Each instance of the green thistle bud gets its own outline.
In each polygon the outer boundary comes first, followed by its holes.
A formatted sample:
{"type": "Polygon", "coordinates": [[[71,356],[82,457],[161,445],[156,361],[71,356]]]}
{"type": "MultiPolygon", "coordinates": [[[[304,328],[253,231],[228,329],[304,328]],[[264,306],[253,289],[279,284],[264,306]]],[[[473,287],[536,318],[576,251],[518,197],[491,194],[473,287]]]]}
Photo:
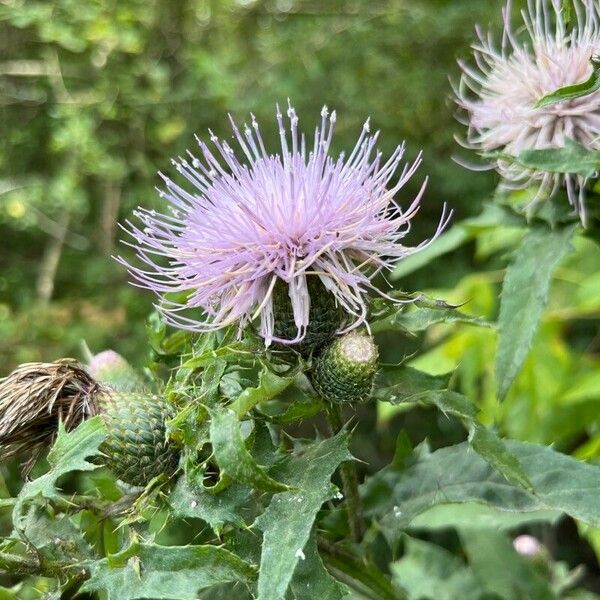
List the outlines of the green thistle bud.
{"type": "Polygon", "coordinates": [[[65,359],[51,363],[29,363],[21,365],[5,378],[0,379],[0,452],[4,459],[19,453],[31,456],[24,470],[30,469],[41,451],[53,442],[60,420],[68,431],[88,418],[101,414],[106,424],[107,436],[101,447],[103,457],[97,457],[97,462],[109,466],[118,478],[132,485],[145,485],[153,478],[163,473],[170,475],[175,471],[178,461],[178,448],[167,438],[166,421],[174,415],[173,407],[164,399],[148,391],[143,381],[124,358],[112,351],[106,351],[92,358],[87,368],[72,359],[65,359]]]}
{"type": "Polygon", "coordinates": [[[107,350],[92,357],[87,370],[103,385],[103,391],[99,397],[99,410],[104,419],[108,435],[101,448],[104,457],[103,461],[119,479],[132,485],[142,486],[147,484],[151,479],[163,473],[169,475],[175,471],[178,461],[178,450],[167,437],[166,421],[174,416],[174,409],[162,398],[149,392],[148,387],[135,370],[122,356],[111,350],[107,350]]]}
{"type": "Polygon", "coordinates": [[[316,359],[312,375],[312,382],[317,392],[327,401],[339,403],[353,403],[367,400],[372,392],[373,383],[378,364],[378,350],[371,336],[358,332],[351,332],[334,340],[316,359]]]}
{"type": "MultiPolygon", "coordinates": [[[[323,345],[333,337],[343,321],[344,314],[341,308],[336,302],[335,298],[325,287],[319,278],[315,276],[309,276],[306,281],[311,302],[309,317],[309,324],[304,339],[299,343],[291,347],[303,354],[307,354],[323,345]]],[[[297,329],[294,319],[292,306],[288,291],[288,285],[281,280],[277,280],[273,292],[274,332],[275,337],[293,340],[297,335],[297,329]]]]}
{"type": "Polygon", "coordinates": [[[178,465],[178,449],[167,437],[166,421],[175,415],[172,406],[159,396],[150,394],[144,391],[134,392],[109,391],[102,396],[100,406],[108,434],[101,448],[104,458],[103,463],[111,469],[117,478],[132,485],[144,486],[153,478],[162,474],[172,475],[178,465]]]}

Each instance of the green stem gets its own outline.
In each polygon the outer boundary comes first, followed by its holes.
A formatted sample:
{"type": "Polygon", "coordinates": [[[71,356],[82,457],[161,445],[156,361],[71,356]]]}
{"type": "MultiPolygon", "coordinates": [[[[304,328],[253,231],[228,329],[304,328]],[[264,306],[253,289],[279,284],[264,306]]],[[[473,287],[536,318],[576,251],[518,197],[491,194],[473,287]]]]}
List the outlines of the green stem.
{"type": "MultiPolygon", "coordinates": [[[[362,504],[358,488],[358,478],[354,462],[350,461],[346,461],[340,465],[339,470],[342,481],[349,526],[353,541],[360,543],[364,535],[365,527],[362,511],[362,504]]],[[[328,421],[332,435],[336,434],[343,428],[343,424],[340,406],[336,404],[330,404],[327,411],[328,421]]]]}
{"type": "Polygon", "coordinates": [[[389,580],[374,566],[356,557],[349,552],[333,544],[322,536],[318,538],[318,548],[325,564],[335,578],[342,582],[362,596],[374,600],[406,600],[405,596],[393,586],[389,580]]]}

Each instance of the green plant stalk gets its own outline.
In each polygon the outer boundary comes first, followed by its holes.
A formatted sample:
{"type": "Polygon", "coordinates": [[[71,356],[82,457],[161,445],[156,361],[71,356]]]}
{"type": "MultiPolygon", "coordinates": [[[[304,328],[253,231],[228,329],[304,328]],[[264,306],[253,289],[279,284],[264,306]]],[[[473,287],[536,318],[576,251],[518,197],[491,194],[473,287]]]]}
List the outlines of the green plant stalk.
{"type": "Polygon", "coordinates": [[[317,541],[319,551],[326,566],[336,578],[361,595],[372,600],[406,600],[406,597],[393,587],[389,580],[376,569],[343,549],[336,546],[326,539],[319,536],[317,541]]]}
{"type": "MultiPolygon", "coordinates": [[[[362,511],[362,503],[358,488],[358,478],[355,466],[352,461],[344,461],[339,468],[343,489],[350,531],[353,541],[360,543],[364,535],[365,527],[362,511]]],[[[332,436],[336,434],[343,428],[340,405],[330,404],[327,410],[328,421],[332,436]]]]}

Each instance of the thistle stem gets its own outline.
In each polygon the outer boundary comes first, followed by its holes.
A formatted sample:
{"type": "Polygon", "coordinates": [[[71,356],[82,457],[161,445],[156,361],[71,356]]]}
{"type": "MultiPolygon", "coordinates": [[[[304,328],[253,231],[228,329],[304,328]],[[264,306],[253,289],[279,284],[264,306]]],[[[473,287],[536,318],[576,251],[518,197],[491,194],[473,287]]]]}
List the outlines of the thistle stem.
{"type": "MultiPolygon", "coordinates": [[[[355,542],[360,543],[364,534],[365,528],[364,520],[362,512],[362,504],[358,488],[358,478],[354,462],[350,461],[346,461],[340,465],[339,470],[342,481],[349,526],[352,538],[355,542]]],[[[330,404],[327,410],[328,422],[332,436],[336,434],[343,428],[341,409],[338,404],[330,404]]]]}

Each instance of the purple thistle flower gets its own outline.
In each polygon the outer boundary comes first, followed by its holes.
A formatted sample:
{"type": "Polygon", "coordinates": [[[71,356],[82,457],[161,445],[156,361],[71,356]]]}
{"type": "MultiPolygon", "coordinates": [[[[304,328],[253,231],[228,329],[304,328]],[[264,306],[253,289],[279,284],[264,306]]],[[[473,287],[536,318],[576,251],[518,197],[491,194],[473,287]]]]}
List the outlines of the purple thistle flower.
{"type": "MultiPolygon", "coordinates": [[[[379,134],[370,135],[367,121],[351,154],[334,158],[329,153],[336,117],[324,107],[311,144],[298,129],[298,118],[291,105],[287,112],[290,124],[287,132],[281,112],[276,110],[282,154],[268,154],[253,114],[250,126],[244,125],[243,134],[230,116],[233,137],[244,160],[239,159],[228,142],[209,132],[213,148],[197,137],[201,159],[188,152],[189,157],[171,161],[179,173],[192,185],[189,192],[161,173],[167,189],[158,193],[169,201],[169,214],[140,208],[134,213],[142,225],[127,224],[135,242],[131,244],[144,267],[131,266],[121,258],[138,285],[163,297],[158,307],[167,323],[183,329],[206,333],[238,322],[240,329],[260,316],[260,333],[267,342],[297,343],[303,339],[309,322],[310,299],[306,277],[317,277],[353,321],[347,330],[366,322],[368,291],[375,289],[370,279],[379,271],[392,268],[397,261],[423,247],[426,242],[412,249],[399,242],[407,234],[425,188],[426,180],[415,200],[403,211],[393,198],[421,164],[420,156],[410,165],[404,165],[396,183],[390,183],[404,155],[404,145],[398,146],[386,162],[375,146],[379,134]],[[298,335],[291,341],[274,336],[273,289],[279,279],[287,284],[298,335]],[[163,295],[174,292],[190,292],[180,304],[163,295]],[[202,314],[190,316],[188,309],[201,309],[202,314]]],[[[445,210],[437,234],[447,221],[445,210]]]]}
{"type": "MultiPolygon", "coordinates": [[[[511,28],[511,0],[503,10],[504,30],[500,47],[496,45],[491,35],[477,29],[479,41],[473,47],[476,65],[460,64],[463,73],[456,94],[456,102],[467,114],[468,133],[466,147],[483,152],[500,151],[516,157],[522,150],[563,148],[567,139],[572,139],[590,149],[600,150],[600,91],[575,99],[539,108],[534,107],[542,97],[562,87],[583,82],[592,75],[591,57],[600,50],[600,9],[596,0],[574,0],[575,20],[572,30],[568,30],[561,11],[561,0],[528,0],[528,9],[522,15],[529,40],[520,41],[511,28]]],[[[569,200],[585,225],[585,209],[584,202],[586,179],[578,175],[535,171],[506,160],[496,160],[493,165],[503,178],[505,187],[516,189],[534,184],[539,187],[533,202],[553,196],[561,186],[566,187],[569,200]]]]}

